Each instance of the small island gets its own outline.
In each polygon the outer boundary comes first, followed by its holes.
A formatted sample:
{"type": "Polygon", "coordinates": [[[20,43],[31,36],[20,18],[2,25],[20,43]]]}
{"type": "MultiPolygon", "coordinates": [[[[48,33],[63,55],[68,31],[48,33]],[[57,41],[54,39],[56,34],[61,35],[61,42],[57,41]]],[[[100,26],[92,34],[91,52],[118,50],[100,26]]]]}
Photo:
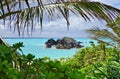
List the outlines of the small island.
{"type": "Polygon", "coordinates": [[[69,37],[64,37],[61,39],[57,39],[55,42],[55,40],[51,38],[50,40],[49,38],[47,42],[45,42],[46,46],[46,48],[51,48],[53,46],[57,48],[55,49],[67,49],[76,48],[80,48],[85,47],[80,44],[83,42],[78,42],[74,39],[69,37]]]}

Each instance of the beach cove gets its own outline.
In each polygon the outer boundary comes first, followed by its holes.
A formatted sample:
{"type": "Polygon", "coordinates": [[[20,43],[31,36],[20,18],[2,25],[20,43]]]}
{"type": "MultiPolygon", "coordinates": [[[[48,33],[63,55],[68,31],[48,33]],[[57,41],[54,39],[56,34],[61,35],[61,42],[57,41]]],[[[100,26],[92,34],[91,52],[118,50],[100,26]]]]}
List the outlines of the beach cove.
{"type": "MultiPolygon", "coordinates": [[[[82,48],[78,49],[75,48],[71,49],[57,49],[54,47],[50,48],[46,48],[45,43],[49,38],[4,38],[5,41],[11,45],[19,42],[23,42],[24,47],[22,48],[23,54],[27,55],[27,54],[31,53],[31,54],[35,55],[36,58],[50,57],[52,59],[56,59],[63,58],[72,57],[77,51],[81,49],[82,48]]],[[[96,45],[97,43],[98,42],[89,38],[77,38],[74,40],[79,41],[84,43],[80,44],[83,45],[85,47],[90,46],[90,43],[88,42],[93,41],[96,45]]],[[[55,39],[56,41],[56,38],[55,39]]]]}

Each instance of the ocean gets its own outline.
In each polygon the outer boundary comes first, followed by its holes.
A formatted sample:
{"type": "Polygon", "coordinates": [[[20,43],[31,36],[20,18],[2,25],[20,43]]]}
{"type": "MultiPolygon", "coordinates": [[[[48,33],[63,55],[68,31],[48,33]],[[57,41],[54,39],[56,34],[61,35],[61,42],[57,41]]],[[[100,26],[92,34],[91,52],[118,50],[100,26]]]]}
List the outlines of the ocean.
{"type": "MultiPolygon", "coordinates": [[[[48,39],[46,38],[5,38],[4,40],[11,45],[19,42],[23,42],[24,47],[22,47],[22,50],[25,55],[29,54],[30,53],[36,56],[35,57],[35,58],[39,58],[48,57],[51,59],[55,59],[64,58],[71,57],[79,50],[81,49],[74,49],[76,48],[70,49],[57,49],[54,47],[50,48],[46,48],[45,43],[48,39]]],[[[97,41],[87,38],[76,38],[78,39],[74,39],[81,42],[84,42],[80,45],[83,45],[85,47],[90,46],[90,43],[88,42],[93,41],[96,45],[97,41]]]]}

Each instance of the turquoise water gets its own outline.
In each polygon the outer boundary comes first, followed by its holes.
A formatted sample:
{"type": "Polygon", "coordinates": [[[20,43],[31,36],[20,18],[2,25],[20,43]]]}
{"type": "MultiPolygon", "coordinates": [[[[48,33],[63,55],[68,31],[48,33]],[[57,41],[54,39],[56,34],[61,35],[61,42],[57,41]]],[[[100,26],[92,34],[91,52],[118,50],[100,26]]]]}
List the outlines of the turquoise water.
{"type": "MultiPolygon", "coordinates": [[[[76,52],[77,51],[81,49],[57,49],[53,47],[54,48],[46,48],[45,46],[45,42],[49,39],[43,38],[35,38],[31,39],[33,38],[28,39],[22,38],[23,39],[19,38],[15,39],[11,38],[13,39],[3,39],[11,45],[19,42],[23,42],[23,43],[25,47],[22,48],[24,54],[26,55],[30,53],[36,56],[36,58],[50,57],[52,59],[57,59],[65,57],[72,57],[76,52]]],[[[84,45],[86,48],[86,46],[90,46],[90,42],[89,44],[90,41],[94,41],[94,43],[97,43],[97,41],[89,39],[90,38],[80,38],[75,40],[79,41],[84,43],[81,44],[84,45]]]]}

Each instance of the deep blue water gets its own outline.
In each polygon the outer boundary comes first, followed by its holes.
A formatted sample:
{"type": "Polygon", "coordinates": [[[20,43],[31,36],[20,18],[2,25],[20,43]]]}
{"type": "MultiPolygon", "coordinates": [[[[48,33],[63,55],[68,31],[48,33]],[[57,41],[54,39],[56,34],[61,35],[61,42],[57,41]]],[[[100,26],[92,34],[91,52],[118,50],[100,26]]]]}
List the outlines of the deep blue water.
{"type": "MultiPolygon", "coordinates": [[[[19,42],[23,42],[23,43],[25,47],[22,48],[24,54],[26,54],[26,55],[30,53],[34,55],[35,55],[36,58],[50,57],[52,59],[57,59],[65,57],[72,57],[76,52],[77,51],[81,49],[57,49],[53,47],[54,48],[46,48],[45,46],[45,42],[49,39],[43,38],[32,38],[28,39],[28,38],[26,39],[24,38],[25,39],[21,38],[14,39],[16,38],[12,39],[14,38],[10,39],[3,39],[11,45],[19,42]]],[[[80,38],[75,40],[79,41],[84,43],[81,44],[84,45],[86,48],[86,46],[90,46],[90,43],[88,42],[93,41],[96,45],[97,41],[87,38],[80,38]]]]}

